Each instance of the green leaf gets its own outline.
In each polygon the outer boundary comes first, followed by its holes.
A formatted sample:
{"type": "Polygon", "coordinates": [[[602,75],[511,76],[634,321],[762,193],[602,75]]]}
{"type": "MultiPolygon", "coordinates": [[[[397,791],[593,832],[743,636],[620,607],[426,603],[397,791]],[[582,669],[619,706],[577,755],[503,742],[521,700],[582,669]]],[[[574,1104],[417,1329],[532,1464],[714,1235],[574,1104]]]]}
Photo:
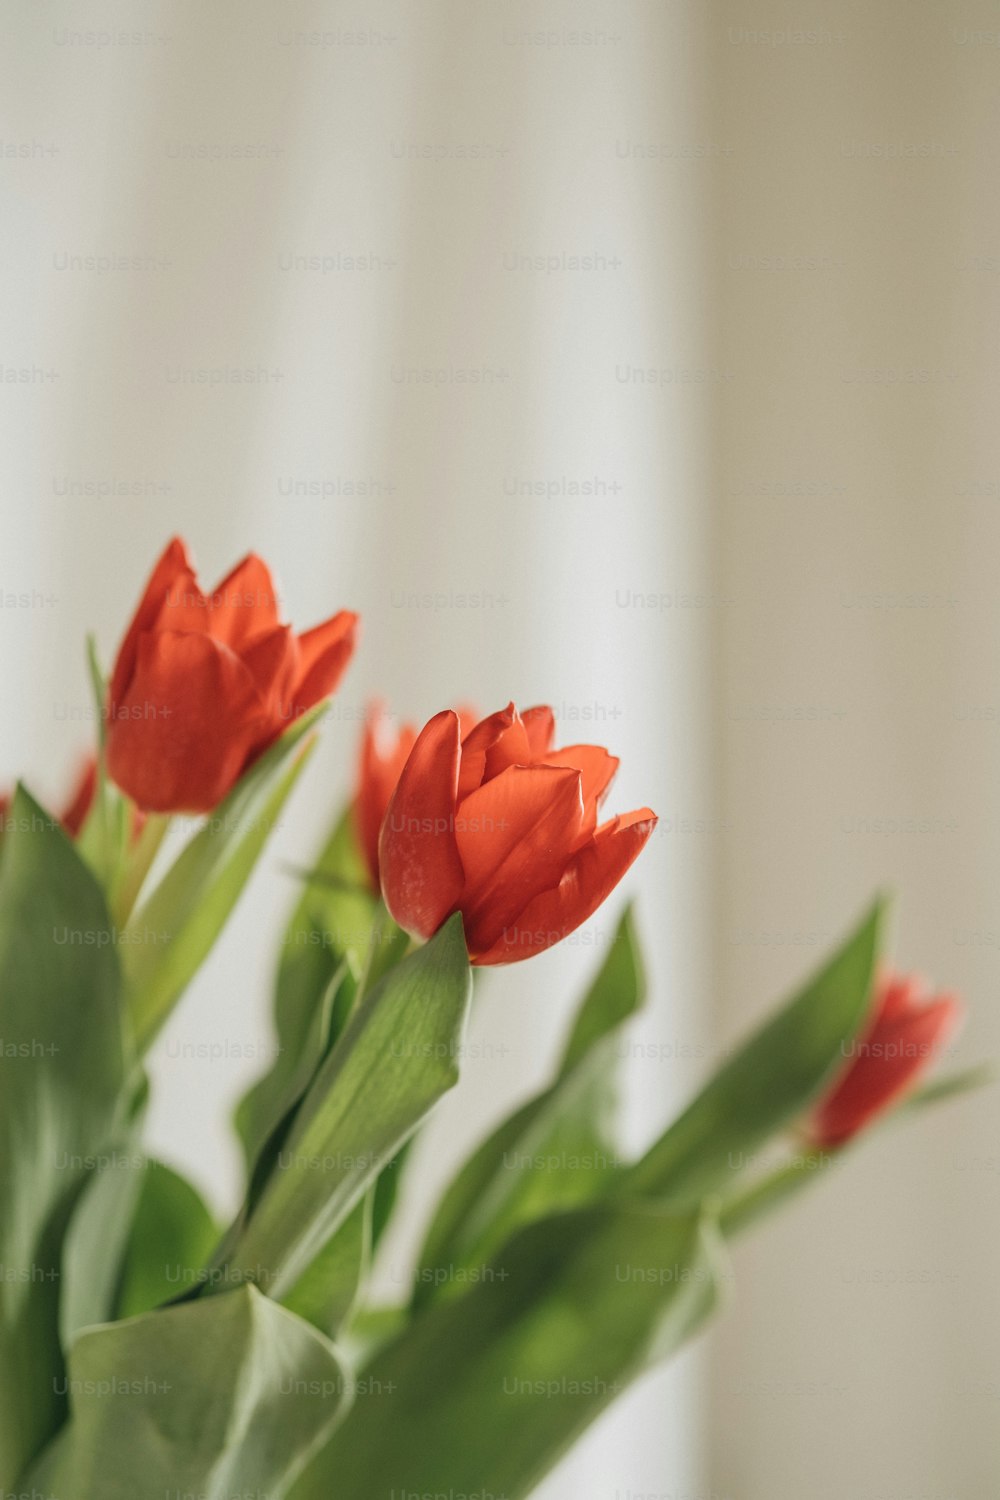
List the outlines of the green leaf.
{"type": "Polygon", "coordinates": [[[57,1389],[61,1366],[58,1332],[62,1240],[78,1195],[116,1129],[116,1103],[126,1077],[118,960],[104,899],[92,874],[65,833],[22,787],[18,789],[6,827],[0,878],[0,1265],[5,1273],[0,1280],[0,1489],[13,1490],[24,1466],[61,1419],[64,1402],[57,1389]]]}
{"type": "Polygon", "coordinates": [[[856,1137],[835,1148],[808,1148],[798,1152],[720,1202],[718,1211],[720,1226],[727,1239],[735,1236],[775,1210],[807,1186],[824,1178],[831,1167],[840,1163],[846,1151],[852,1150],[885,1127],[900,1122],[913,1113],[947,1102],[995,1081],[996,1073],[992,1064],[984,1064],[946,1076],[923,1087],[903,1100],[856,1137]]]}
{"type": "Polygon", "coordinates": [[[124,860],[128,834],[129,811],[121,794],[108,780],[105,767],[107,685],[100,665],[94,635],[87,635],[87,664],[98,730],[97,759],[94,793],[92,804],[76,841],[79,853],[94,872],[103,890],[108,893],[116,882],[124,860]]]}
{"type": "Polygon", "coordinates": [[[250,769],[192,839],[123,932],[124,962],[128,1004],[139,1044],[144,1050],[158,1032],[173,1006],[211,948],[236,903],[304,765],[304,754],[287,764],[323,710],[323,705],[298,720],[250,769]]]}
{"type": "MultiPolygon", "coordinates": [[[[307,882],[285,935],[277,979],[274,1019],[279,1048],[273,1065],[240,1102],[235,1116],[255,1191],[266,1177],[291,1125],[295,1110],[321,1062],[363,994],[401,958],[408,940],[367,885],[367,875],[348,810],[338,821],[307,882]]],[[[374,1246],[393,1204],[398,1156],[366,1196],[302,1273],[284,1302],[332,1337],[352,1310],[374,1246]]]]}
{"type": "Polygon", "coordinates": [[[283,1305],[312,1324],[329,1337],[335,1338],[351,1314],[370,1263],[372,1244],[372,1214],[373,1190],[369,1190],[282,1300],[283,1305]]]}
{"type": "Polygon", "coordinates": [[[189,1493],[216,1500],[240,1494],[281,1494],[342,1413],[352,1388],[331,1344],[306,1323],[245,1286],[220,1297],[188,1303],[88,1331],[78,1339],[69,1354],[70,1425],[29,1481],[36,1489],[59,1500],[140,1500],[189,1493]]]}
{"type": "Polygon", "coordinates": [[[175,1298],[198,1283],[199,1272],[208,1264],[219,1233],[210,1213],[196,1189],[177,1172],[156,1160],[146,1160],[140,1178],[140,1189],[125,1252],[117,1310],[118,1317],[130,1317],[150,1311],[175,1298]]]}
{"type": "Polygon", "coordinates": [[[468,1159],[442,1198],[420,1256],[413,1297],[415,1308],[462,1288],[461,1272],[488,1260],[516,1227],[560,1208],[574,1206],[612,1190],[619,1161],[612,1128],[615,1099],[613,1081],[616,1032],[644,1003],[644,983],[631,911],[626,909],[608,953],[578,1011],[555,1081],[501,1124],[468,1159]]]}
{"type": "MultiPolygon", "coordinates": [[[[360,976],[367,960],[372,921],[380,896],[370,888],[368,872],[355,835],[352,811],[349,806],[340,815],[314,867],[299,874],[305,885],[289,933],[289,948],[294,950],[293,936],[299,922],[307,929],[318,926],[325,935],[325,941],[336,956],[336,962],[346,959],[356,979],[360,976]]],[[[282,956],[290,961],[295,957],[293,950],[282,956]]]]}
{"type": "Polygon", "coordinates": [[[403,1175],[413,1143],[412,1136],[400,1149],[380,1173],[372,1191],[372,1247],[376,1249],[390,1221],[396,1207],[403,1175]]]}
{"type": "Polygon", "coordinates": [[[458,1079],[457,1057],[469,1003],[471,980],[460,915],[451,918],[428,944],[389,972],[362,1002],[318,1072],[294,1118],[274,1170],[229,1235],[220,1254],[230,1275],[256,1281],[277,1299],[286,1295],[350,1213],[364,1191],[438,1100],[458,1079]]]}
{"type": "Polygon", "coordinates": [[[901,1102],[900,1108],[907,1110],[917,1110],[996,1083],[998,1076],[997,1066],[992,1063],[984,1063],[946,1075],[919,1088],[901,1102]]]}
{"type": "Polygon", "coordinates": [[[339,819],[297,903],[283,940],[276,984],[274,1018],[278,1047],[272,1068],[253,1087],[238,1105],[236,1123],[251,1168],[275,1125],[288,1108],[305,1056],[314,1057],[316,1013],[335,976],[339,978],[337,1012],[331,1019],[331,1036],[337,1035],[353,1003],[354,990],[362,974],[378,907],[377,897],[367,888],[363,863],[354,838],[349,811],[339,819]]]}
{"type": "Polygon", "coordinates": [[[697,1200],[720,1189],[748,1166],[756,1149],[805,1110],[842,1062],[842,1048],[856,1036],[868,1014],[883,915],[882,903],[877,903],[848,941],[817,975],[722,1067],[687,1109],[627,1174],[624,1190],[682,1201],[697,1200]]]}
{"type": "Polygon", "coordinates": [[[81,1329],[115,1317],[122,1267],[132,1223],[143,1182],[143,1171],[146,1163],[133,1138],[126,1138],[112,1147],[87,1182],[71,1220],[66,1237],[63,1260],[63,1291],[60,1310],[61,1345],[67,1349],[81,1329]]]}
{"type": "Polygon", "coordinates": [[[280,1043],[275,1065],[244,1097],[238,1108],[236,1118],[247,1156],[248,1178],[251,1183],[260,1178],[262,1161],[273,1156],[297,1108],[330,1048],[345,989],[350,984],[346,969],[342,967],[333,974],[324,991],[316,997],[305,1036],[299,1040],[296,1053],[280,1043]]]}
{"type": "Polygon", "coordinates": [[[378,1354],[361,1375],[353,1411],[291,1492],[291,1500],[390,1500],[401,1493],[458,1495],[488,1492],[512,1500],[527,1496],[605,1407],[651,1363],[672,1353],[707,1316],[716,1302],[716,1235],[695,1214],[677,1217],[659,1205],[605,1203],[534,1222],[511,1239],[478,1284],[460,1298],[435,1305],[378,1354]]]}
{"type": "Polygon", "coordinates": [[[608,952],[579,1009],[566,1046],[559,1074],[565,1076],[611,1034],[615,1032],[641,1008],[645,999],[646,983],[631,904],[624,909],[608,952]]]}

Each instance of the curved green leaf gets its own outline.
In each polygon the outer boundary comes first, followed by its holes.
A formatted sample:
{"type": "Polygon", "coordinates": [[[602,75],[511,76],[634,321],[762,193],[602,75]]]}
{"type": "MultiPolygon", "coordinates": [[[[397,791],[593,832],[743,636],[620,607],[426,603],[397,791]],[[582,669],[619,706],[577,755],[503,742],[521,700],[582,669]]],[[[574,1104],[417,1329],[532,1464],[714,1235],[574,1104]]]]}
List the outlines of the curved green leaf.
{"type": "Polygon", "coordinates": [[[347,1218],[283,1298],[283,1305],[312,1324],[329,1337],[335,1338],[352,1313],[370,1264],[372,1245],[372,1210],[374,1191],[370,1189],[356,1205],[347,1218]]]}
{"type": "Polygon", "coordinates": [[[725,1187],[732,1178],[742,1173],[759,1147],[807,1108],[842,1061],[842,1048],[854,1038],[868,1015],[883,916],[882,903],[877,904],[840,950],[797,995],[743,1045],[627,1175],[624,1191],[694,1201],[725,1187]]]}
{"type": "Polygon", "coordinates": [[[255,1187],[243,1215],[226,1238],[218,1259],[229,1275],[256,1282],[275,1298],[286,1295],[354,1208],[363,1193],[437,1101],[458,1080],[457,1058],[472,987],[460,915],[450,919],[430,942],[394,968],[366,996],[320,1068],[293,1119],[270,1177],[255,1187]]]}
{"type": "Polygon", "coordinates": [[[349,1011],[355,986],[362,972],[378,905],[376,896],[368,890],[363,864],[353,836],[349,812],[338,821],[301,894],[283,938],[276,981],[274,1017],[278,1046],[273,1066],[240,1101],[235,1118],[249,1168],[288,1106],[291,1093],[295,1090],[305,1054],[318,1063],[314,1048],[316,1017],[322,998],[339,975],[337,1013],[331,1018],[332,1036],[337,1035],[349,1011]]]}
{"type": "Polygon", "coordinates": [[[696,1214],[676,1217],[659,1205],[606,1203],[539,1220],[519,1232],[504,1248],[480,1282],[461,1297],[431,1307],[363,1370],[353,1411],[290,1493],[292,1500],[389,1500],[401,1493],[455,1495],[489,1492],[513,1500],[526,1496],[606,1406],[655,1360],[667,1357],[703,1322],[715,1304],[717,1236],[696,1214]]]}
{"type": "Polygon", "coordinates": [[[617,1030],[643,1005],[645,986],[631,911],[624,911],[613,942],[577,1013],[555,1081],[501,1124],[468,1159],[442,1198],[419,1258],[413,1297],[415,1308],[461,1289],[465,1273],[477,1264],[484,1264],[517,1227],[560,1208],[575,1206],[612,1190],[619,1162],[614,1137],[614,1049],[617,1030]]]}
{"type": "Polygon", "coordinates": [[[198,1283],[199,1274],[207,1264],[218,1239],[218,1230],[210,1213],[196,1189],[176,1171],[157,1160],[147,1159],[140,1177],[137,1202],[124,1255],[116,1316],[131,1317],[157,1308],[198,1283]]]}
{"type": "Polygon", "coordinates": [[[331,1344],[307,1324],[247,1286],[218,1297],[184,1304],[84,1332],[69,1353],[67,1384],[72,1421],[29,1481],[52,1500],[145,1500],[185,1493],[221,1500],[240,1494],[281,1494],[334,1425],[350,1400],[351,1383],[331,1344]]]}
{"type": "Polygon", "coordinates": [[[287,764],[324,710],[324,704],[301,718],[253,765],[195,835],[129,923],[123,934],[127,1002],[139,1046],[145,1049],[159,1031],[170,1010],[210,950],[237,901],[304,765],[304,752],[287,764]]]}
{"type": "Polygon", "coordinates": [[[13,1490],[25,1464],[60,1421],[65,1404],[57,1389],[61,1366],[58,1327],[63,1236],[79,1193],[117,1129],[116,1112],[126,1073],[116,940],[100,888],[64,831],[21,787],[7,819],[0,876],[0,1268],[0,1489],[13,1490]]]}
{"type": "Polygon", "coordinates": [[[120,1282],[131,1226],[142,1187],[146,1161],[132,1136],[109,1148],[100,1164],[87,1181],[70,1221],[64,1243],[60,1316],[60,1335],[64,1350],[83,1328],[111,1320],[116,1314],[120,1282]]]}

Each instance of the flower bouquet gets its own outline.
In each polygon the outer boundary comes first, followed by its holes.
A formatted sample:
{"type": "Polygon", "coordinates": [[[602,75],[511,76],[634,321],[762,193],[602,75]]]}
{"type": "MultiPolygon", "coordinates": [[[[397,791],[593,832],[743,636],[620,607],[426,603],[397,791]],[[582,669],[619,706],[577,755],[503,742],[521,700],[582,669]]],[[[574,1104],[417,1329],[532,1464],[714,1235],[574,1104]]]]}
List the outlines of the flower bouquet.
{"type": "Polygon", "coordinates": [[[357,618],[346,611],[299,636],[281,622],[270,572],[252,555],[206,595],[179,540],[158,561],[106,682],[90,651],[100,740],[67,809],[52,817],[23,786],[4,804],[0,871],[0,1489],[70,1500],[159,1500],[170,1494],[380,1500],[409,1495],[525,1497],[622,1389],[694,1336],[714,1313],[729,1240],[823,1174],[878,1118],[929,1104],[975,1083],[978,1074],[917,1086],[957,1022],[959,1006],[882,967],[883,909],[877,902],[820,971],[735,1052],[637,1160],[623,1160],[616,1139],[614,1063],[618,1035],[644,1001],[636,922],[627,908],[578,1008],[548,1085],[471,1149],[428,1221],[405,1302],[379,1306],[368,1289],[413,1139],[441,1096],[456,1085],[475,968],[525,961],[573,932],[609,896],[649,839],[657,820],[648,808],[602,820],[600,810],[618,762],[597,745],[557,747],[550,710],[440,711],[418,732],[367,723],[356,794],[305,871],[281,950],[274,996],[277,1060],[240,1103],[236,1119],[247,1166],[241,1209],[221,1226],[188,1181],[143,1153],[147,1053],[228,919],[295,784],[354,645],[357,618]],[[180,814],[201,819],[179,849],[170,824],[180,814]]]}

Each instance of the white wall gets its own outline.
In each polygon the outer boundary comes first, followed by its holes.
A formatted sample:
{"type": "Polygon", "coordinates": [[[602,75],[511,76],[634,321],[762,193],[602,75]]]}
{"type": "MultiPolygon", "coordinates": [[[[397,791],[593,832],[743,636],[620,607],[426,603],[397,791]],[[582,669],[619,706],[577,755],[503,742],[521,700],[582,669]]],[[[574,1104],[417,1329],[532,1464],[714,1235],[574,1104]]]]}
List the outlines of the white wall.
{"type": "MultiPolygon", "coordinates": [[[[40,596],[2,617],[8,688],[0,764],[54,795],[87,728],[82,632],[92,626],[110,654],[153,556],[173,530],[188,536],[209,583],[252,545],[275,563],[292,620],[305,625],[346,604],[364,614],[363,644],[294,811],[226,936],[161,1043],[152,1142],[224,1202],[234,1203],[236,1154],[226,1121],[230,1104],[263,1062],[182,1062],[182,1050],[205,1040],[266,1050],[267,980],[289,886],[280,865],[316,838],[350,784],[361,705],[375,688],[419,718],[458,698],[554,702],[567,743],[592,733],[624,757],[616,806],[654,805],[665,823],[627,887],[640,892],[657,999],[642,1036],[702,1048],[708,986],[708,840],[686,828],[713,817],[707,739],[709,516],[707,421],[711,355],[706,328],[706,164],[678,153],[703,141],[700,21],[682,6],[489,4],[268,5],[46,1],[9,14],[2,136],[29,153],[3,162],[4,364],[39,366],[41,378],[2,390],[3,588],[40,596]],[[595,496],[510,497],[507,483],[593,479],[610,488],[595,496]],[[376,480],[374,499],[289,496],[289,482],[376,480]],[[505,268],[505,256],[599,256],[607,263],[579,271],[505,268]],[[294,256],[374,255],[372,270],[294,270],[294,256]],[[425,367],[494,372],[480,383],[423,384],[400,372],[425,367]],[[139,485],[140,495],[103,499],[64,493],[68,484],[107,479],[139,485]],[[481,609],[408,607],[409,593],[480,593],[481,609]],[[63,256],[140,256],[139,269],[62,270],[63,256]],[[196,373],[238,367],[269,372],[254,384],[200,383],[196,373]],[[133,40],[103,47],[86,36],[124,27],[133,40]],[[628,370],[663,368],[666,384],[635,384],[628,370]],[[593,29],[594,45],[574,45],[564,27],[593,29]],[[365,46],[344,40],[350,28],[375,34],[365,46]]],[[[612,928],[612,910],[596,918],[589,935],[489,984],[479,1024],[491,1055],[443,1113],[414,1211],[474,1135],[543,1077],[574,994],[612,928]]],[[[689,1490],[697,1483],[694,1379],[688,1367],[652,1382],[602,1425],[545,1496],[689,1490]]],[[[662,1067],[638,1060],[631,1067],[632,1132],[638,1137],[677,1104],[696,1064],[662,1067]]]]}
{"type": "MultiPolygon", "coordinates": [[[[729,1038],[813,964],[878,884],[899,889],[896,956],[965,991],[974,1013],[957,1059],[996,1051],[997,909],[997,441],[996,11],[983,3],[734,0],[371,3],[187,5],[180,0],[44,0],[4,16],[1,364],[40,372],[0,388],[4,682],[0,767],[55,795],[88,731],[81,637],[92,626],[110,654],[151,558],[172,530],[187,534],[210,581],[251,545],[276,562],[291,618],[304,625],[345,604],[364,612],[364,643],[297,804],[254,888],[161,1046],[152,1137],[222,1202],[234,1201],[236,1156],[226,1112],[258,1063],[182,1064],[177,1051],[203,1040],[267,1049],[266,983],[282,912],[282,862],[314,837],[350,784],[358,715],[374,688],[416,717],[458,697],[555,701],[570,739],[586,710],[624,762],[617,805],[652,803],[662,829],[627,885],[640,893],[657,999],[640,1037],[677,1052],[673,1063],[631,1063],[634,1137],[670,1111],[729,1038]],[[597,497],[511,497],[506,483],[595,477],[618,489],[597,497]],[[506,269],[504,256],[606,255],[600,271],[506,269]],[[289,481],[376,481],[367,500],[289,496],[289,481]],[[176,371],[263,366],[267,382],[206,388],[176,371]],[[290,256],[374,254],[375,270],[284,270],[290,256]],[[493,370],[487,383],[433,385],[400,377],[410,367],[493,370]],[[406,607],[407,593],[480,592],[482,609],[406,607]],[[138,255],[138,270],[61,270],[62,256],[138,255]],[[140,495],[93,499],[65,488],[102,479],[138,485],[140,495]],[[133,38],[107,47],[85,39],[111,27],[133,38]],[[591,29],[594,44],[574,45],[565,28],[591,29]]],[[[697,1373],[690,1364],[648,1385],[607,1420],[543,1494],[695,1500],[979,1500],[993,1491],[999,1305],[989,1255],[997,1217],[995,1098],[982,1096],[871,1146],[842,1176],[737,1253],[737,1298],[715,1342],[710,1474],[700,1471],[697,1373]]],[[[582,941],[490,980],[478,1024],[490,1055],[442,1113],[411,1214],[467,1139],[542,1077],[573,993],[611,925],[602,913],[582,941]]]]}

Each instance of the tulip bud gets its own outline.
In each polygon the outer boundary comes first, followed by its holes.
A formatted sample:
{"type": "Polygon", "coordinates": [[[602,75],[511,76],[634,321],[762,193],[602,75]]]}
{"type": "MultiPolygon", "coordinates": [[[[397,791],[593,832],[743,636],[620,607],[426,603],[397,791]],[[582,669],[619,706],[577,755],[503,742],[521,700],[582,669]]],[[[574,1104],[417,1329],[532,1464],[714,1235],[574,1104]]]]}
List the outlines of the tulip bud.
{"type": "Polygon", "coordinates": [[[963,1008],[953,995],[925,996],[915,978],[887,972],[877,986],[869,1023],[852,1045],[847,1062],[810,1116],[806,1131],[819,1148],[832,1148],[842,1145],[905,1095],[938,1057],[959,1023],[963,1008]]]}

